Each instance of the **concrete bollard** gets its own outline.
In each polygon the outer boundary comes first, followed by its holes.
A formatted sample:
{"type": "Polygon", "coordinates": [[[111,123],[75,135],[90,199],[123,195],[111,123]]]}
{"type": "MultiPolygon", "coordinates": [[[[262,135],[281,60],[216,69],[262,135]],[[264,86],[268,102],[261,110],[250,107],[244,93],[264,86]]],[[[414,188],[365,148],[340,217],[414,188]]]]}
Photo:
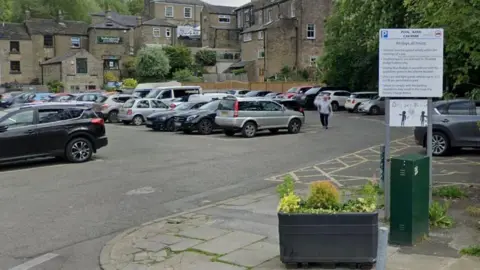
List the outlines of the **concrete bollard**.
{"type": "Polygon", "coordinates": [[[376,270],[386,270],[386,265],[388,254],[387,255],[389,229],[386,227],[380,227],[379,230],[377,257],[376,264],[376,270]]]}

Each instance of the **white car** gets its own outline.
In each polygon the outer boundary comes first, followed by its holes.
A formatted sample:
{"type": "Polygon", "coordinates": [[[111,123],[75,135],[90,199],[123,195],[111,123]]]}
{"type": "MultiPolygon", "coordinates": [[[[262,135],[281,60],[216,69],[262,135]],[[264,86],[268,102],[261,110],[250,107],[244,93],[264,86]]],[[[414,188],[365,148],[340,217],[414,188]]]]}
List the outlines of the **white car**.
{"type": "Polygon", "coordinates": [[[326,91],[322,91],[316,96],[320,96],[327,95],[329,98],[333,111],[338,111],[341,107],[345,107],[345,104],[348,98],[351,94],[349,91],[341,90],[324,90],[326,91]]]}
{"type": "Polygon", "coordinates": [[[358,108],[359,108],[361,103],[364,102],[368,101],[377,96],[379,94],[376,92],[353,92],[355,93],[351,93],[350,97],[346,100],[345,107],[346,110],[351,113],[354,112],[358,112],[358,108]]]}

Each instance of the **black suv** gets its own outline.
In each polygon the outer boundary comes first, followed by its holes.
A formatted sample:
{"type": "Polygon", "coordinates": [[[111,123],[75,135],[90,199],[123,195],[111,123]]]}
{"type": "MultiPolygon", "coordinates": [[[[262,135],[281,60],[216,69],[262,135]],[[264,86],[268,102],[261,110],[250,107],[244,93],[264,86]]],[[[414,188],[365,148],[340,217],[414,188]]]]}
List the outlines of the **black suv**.
{"type": "Polygon", "coordinates": [[[219,130],[220,127],[215,123],[216,112],[217,112],[221,100],[214,100],[200,107],[196,110],[191,110],[184,112],[179,112],[174,115],[175,127],[177,131],[182,131],[187,134],[197,131],[203,135],[207,135],[211,134],[215,130],[219,130]]]}
{"type": "Polygon", "coordinates": [[[108,144],[105,127],[103,119],[98,117],[92,109],[83,105],[61,104],[44,103],[42,104],[18,107],[0,111],[0,162],[14,161],[40,157],[51,156],[66,158],[69,162],[78,163],[88,161],[97,150],[108,144]]]}
{"type": "Polygon", "coordinates": [[[314,101],[316,97],[320,92],[329,90],[332,91],[336,91],[340,90],[345,91],[350,91],[348,87],[325,86],[324,87],[318,86],[314,86],[303,94],[304,95],[299,95],[295,96],[295,98],[300,104],[303,108],[308,109],[316,109],[316,106],[314,105],[314,101]]]}

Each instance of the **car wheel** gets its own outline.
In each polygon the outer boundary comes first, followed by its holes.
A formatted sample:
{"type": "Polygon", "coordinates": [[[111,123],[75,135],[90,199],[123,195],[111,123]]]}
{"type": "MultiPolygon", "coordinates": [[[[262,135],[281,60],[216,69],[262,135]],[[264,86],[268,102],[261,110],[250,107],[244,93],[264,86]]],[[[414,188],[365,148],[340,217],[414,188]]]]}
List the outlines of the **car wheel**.
{"type": "Polygon", "coordinates": [[[111,123],[117,123],[118,121],[118,111],[111,111],[110,113],[109,111],[108,117],[108,121],[111,123]]]}
{"type": "Polygon", "coordinates": [[[242,128],[242,133],[243,137],[250,138],[255,136],[257,130],[257,126],[254,122],[250,121],[246,123],[245,123],[243,127],[242,128]]]}
{"type": "Polygon", "coordinates": [[[213,129],[213,124],[211,120],[207,119],[202,119],[197,125],[199,133],[203,135],[208,135],[212,133],[213,129]]]}
{"type": "Polygon", "coordinates": [[[90,160],[93,154],[93,149],[92,144],[88,139],[84,138],[75,138],[68,143],[66,147],[65,154],[66,157],[69,162],[76,163],[81,163],[90,160]]]}
{"type": "Polygon", "coordinates": [[[358,111],[360,104],[361,103],[358,104],[354,107],[353,112],[358,112],[358,111]]]}
{"type": "Polygon", "coordinates": [[[157,125],[153,125],[152,128],[154,131],[161,131],[162,129],[157,125]]]}
{"type": "Polygon", "coordinates": [[[231,130],[229,130],[225,129],[224,132],[225,135],[231,137],[235,135],[235,131],[231,130]]]}
{"type": "Polygon", "coordinates": [[[448,137],[443,133],[441,132],[433,132],[432,137],[432,155],[435,156],[443,156],[448,154],[450,150],[450,145],[448,137]]]}
{"type": "Polygon", "coordinates": [[[369,114],[373,115],[377,115],[380,114],[380,110],[379,107],[375,106],[374,106],[370,108],[369,113],[369,114]]]}
{"type": "Polygon", "coordinates": [[[125,125],[129,125],[130,123],[130,121],[123,121],[121,122],[125,125]]]}
{"type": "Polygon", "coordinates": [[[173,119],[171,119],[167,121],[165,125],[165,131],[172,132],[176,131],[175,130],[175,124],[173,119]]]}
{"type": "Polygon", "coordinates": [[[348,111],[347,109],[348,113],[353,113],[355,111],[352,109],[348,109],[348,111]]]}
{"type": "Polygon", "coordinates": [[[277,134],[279,130],[280,129],[269,129],[269,131],[273,134],[277,134]]]}
{"type": "Polygon", "coordinates": [[[301,126],[302,124],[300,120],[298,119],[292,119],[289,124],[288,127],[288,132],[292,134],[296,134],[300,132],[301,126]]]}
{"type": "Polygon", "coordinates": [[[133,124],[137,126],[138,126],[142,125],[144,121],[142,116],[139,115],[135,116],[132,120],[133,124]]]}
{"type": "Polygon", "coordinates": [[[336,102],[332,102],[331,104],[333,112],[334,111],[338,111],[339,110],[339,106],[338,102],[334,101],[336,102]]]}

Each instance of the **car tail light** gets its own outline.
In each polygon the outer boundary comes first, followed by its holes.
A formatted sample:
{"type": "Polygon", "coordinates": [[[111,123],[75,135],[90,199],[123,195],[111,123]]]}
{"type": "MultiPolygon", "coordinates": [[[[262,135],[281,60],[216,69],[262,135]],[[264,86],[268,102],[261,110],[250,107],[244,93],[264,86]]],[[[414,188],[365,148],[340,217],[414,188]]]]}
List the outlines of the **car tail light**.
{"type": "Polygon", "coordinates": [[[332,97],[328,96],[328,100],[332,99],[330,98],[332,97]]]}
{"type": "Polygon", "coordinates": [[[103,104],[102,107],[102,109],[105,109],[109,107],[109,105],[107,104],[103,104]]]}
{"type": "Polygon", "coordinates": [[[234,108],[234,113],[233,117],[238,117],[239,115],[239,102],[237,101],[235,101],[234,108]]]}
{"type": "Polygon", "coordinates": [[[176,106],[176,105],[172,103],[170,106],[170,109],[173,110],[176,106]]]}
{"type": "Polygon", "coordinates": [[[355,104],[355,100],[352,100],[351,103],[354,104],[355,104]]]}
{"type": "Polygon", "coordinates": [[[132,110],[130,108],[127,112],[127,115],[132,115],[132,110]]]}
{"type": "Polygon", "coordinates": [[[104,125],[105,122],[104,121],[102,118],[95,118],[91,120],[91,123],[94,124],[100,125],[104,125]]]}
{"type": "Polygon", "coordinates": [[[299,110],[299,112],[303,113],[304,112],[304,108],[302,107],[300,107],[299,110]]]}

